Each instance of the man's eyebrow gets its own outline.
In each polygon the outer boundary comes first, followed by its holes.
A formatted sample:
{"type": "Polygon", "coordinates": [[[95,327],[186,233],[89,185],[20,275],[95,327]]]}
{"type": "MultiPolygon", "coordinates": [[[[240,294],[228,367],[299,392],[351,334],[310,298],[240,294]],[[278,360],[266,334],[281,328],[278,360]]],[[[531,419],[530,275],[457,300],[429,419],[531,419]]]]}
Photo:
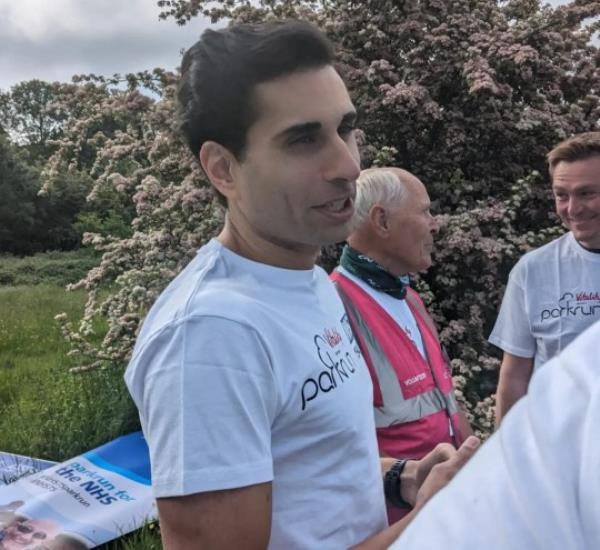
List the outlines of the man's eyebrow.
{"type": "Polygon", "coordinates": [[[307,123],[302,123],[291,126],[278,133],[274,138],[274,140],[285,140],[291,138],[295,136],[313,133],[318,132],[322,128],[322,124],[319,122],[305,122],[307,123]]]}
{"type": "MultiPolygon", "coordinates": [[[[285,140],[300,135],[315,133],[322,129],[322,123],[315,121],[311,122],[301,123],[288,127],[277,134],[272,138],[276,141],[285,140]]],[[[344,114],[340,122],[340,126],[344,125],[353,124],[356,122],[357,116],[357,112],[353,110],[344,114]]]]}
{"type": "Polygon", "coordinates": [[[598,191],[600,187],[597,183],[588,183],[590,184],[585,184],[578,188],[576,191],[577,192],[598,191]]]}
{"type": "MultiPolygon", "coordinates": [[[[573,190],[573,193],[577,193],[591,191],[598,191],[598,184],[590,183],[582,185],[573,190]]],[[[566,187],[559,184],[555,184],[551,187],[553,192],[561,191],[565,191],[569,190],[566,187]]]]}
{"type": "Polygon", "coordinates": [[[344,125],[353,124],[357,121],[357,116],[358,116],[356,111],[350,111],[343,116],[340,125],[344,125]]]}

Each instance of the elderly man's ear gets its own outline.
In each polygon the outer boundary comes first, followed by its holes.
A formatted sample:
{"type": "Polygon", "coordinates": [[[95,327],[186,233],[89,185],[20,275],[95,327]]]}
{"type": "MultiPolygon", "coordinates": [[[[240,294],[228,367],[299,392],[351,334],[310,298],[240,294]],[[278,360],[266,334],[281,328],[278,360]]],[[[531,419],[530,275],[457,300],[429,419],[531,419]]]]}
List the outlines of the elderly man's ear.
{"type": "Polygon", "coordinates": [[[382,237],[386,237],[389,233],[388,215],[386,209],[382,205],[376,204],[372,206],[369,212],[369,219],[372,229],[376,232],[378,236],[382,237]]]}

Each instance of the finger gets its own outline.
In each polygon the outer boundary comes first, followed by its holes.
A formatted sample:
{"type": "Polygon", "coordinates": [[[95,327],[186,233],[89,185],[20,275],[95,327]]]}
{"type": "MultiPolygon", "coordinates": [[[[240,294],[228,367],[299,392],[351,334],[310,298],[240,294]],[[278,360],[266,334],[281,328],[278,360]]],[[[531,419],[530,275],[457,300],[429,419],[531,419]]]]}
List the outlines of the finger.
{"type": "Polygon", "coordinates": [[[419,487],[434,466],[448,462],[458,451],[449,443],[440,443],[422,459],[419,462],[419,466],[417,472],[417,483],[419,487]]]}
{"type": "Polygon", "coordinates": [[[481,444],[481,442],[479,438],[473,435],[470,435],[463,443],[459,449],[469,449],[473,451],[473,452],[478,449],[481,444]]]}
{"type": "Polygon", "coordinates": [[[448,483],[460,469],[472,456],[480,446],[480,440],[474,436],[469,436],[457,451],[453,449],[453,455],[448,459],[433,466],[429,475],[421,487],[417,495],[415,507],[419,508],[436,492],[448,483]]]}
{"type": "Polygon", "coordinates": [[[454,465],[459,468],[467,462],[475,453],[481,444],[480,440],[474,436],[469,436],[458,449],[455,454],[451,459],[454,465]]]}
{"type": "Polygon", "coordinates": [[[433,450],[429,455],[425,457],[431,465],[439,463],[444,462],[450,459],[455,455],[457,451],[451,444],[447,443],[439,443],[433,450]]]}
{"type": "Polygon", "coordinates": [[[480,445],[480,440],[474,436],[470,436],[454,453],[448,460],[436,464],[432,469],[432,473],[434,471],[448,482],[476,452],[480,445]]]}

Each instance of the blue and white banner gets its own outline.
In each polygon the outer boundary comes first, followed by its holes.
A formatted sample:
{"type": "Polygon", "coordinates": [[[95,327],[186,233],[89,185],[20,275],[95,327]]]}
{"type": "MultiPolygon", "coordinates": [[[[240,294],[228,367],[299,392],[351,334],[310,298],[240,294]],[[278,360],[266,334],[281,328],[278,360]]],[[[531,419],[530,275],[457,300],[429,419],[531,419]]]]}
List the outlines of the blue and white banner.
{"type": "Polygon", "coordinates": [[[41,549],[82,550],[92,548],[139,528],[147,522],[157,517],[155,501],[152,496],[148,448],[140,431],[120,438],[60,464],[54,464],[36,473],[23,477],[12,483],[0,487],[0,549],[41,549]]]}

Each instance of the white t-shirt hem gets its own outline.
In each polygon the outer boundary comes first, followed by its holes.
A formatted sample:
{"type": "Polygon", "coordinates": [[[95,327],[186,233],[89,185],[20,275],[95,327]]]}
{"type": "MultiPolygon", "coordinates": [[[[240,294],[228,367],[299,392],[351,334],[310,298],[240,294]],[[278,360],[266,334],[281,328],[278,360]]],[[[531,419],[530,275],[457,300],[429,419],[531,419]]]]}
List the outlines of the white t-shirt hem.
{"type": "Polygon", "coordinates": [[[533,358],[535,354],[535,350],[527,350],[510,344],[495,336],[491,336],[488,340],[490,343],[501,349],[505,352],[517,356],[525,358],[533,358]]]}
{"type": "Polygon", "coordinates": [[[200,471],[186,471],[186,480],[177,480],[170,478],[160,478],[152,480],[153,493],[156,498],[182,496],[204,492],[239,488],[273,481],[273,469],[271,461],[265,461],[253,464],[243,464],[235,468],[218,468],[204,469],[200,471]]]}

